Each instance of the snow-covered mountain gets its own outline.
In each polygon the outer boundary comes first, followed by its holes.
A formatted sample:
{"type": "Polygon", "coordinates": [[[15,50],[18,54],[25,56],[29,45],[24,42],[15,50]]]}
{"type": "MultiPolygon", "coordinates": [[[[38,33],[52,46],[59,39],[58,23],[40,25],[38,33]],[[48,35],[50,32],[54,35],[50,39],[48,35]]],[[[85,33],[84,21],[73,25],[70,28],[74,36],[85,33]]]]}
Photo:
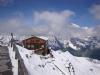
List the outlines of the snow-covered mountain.
{"type": "MultiPolygon", "coordinates": [[[[51,33],[53,34],[50,34],[46,37],[44,38],[49,38],[48,39],[48,45],[51,49],[55,50],[59,50],[60,49],[65,51],[69,50],[70,53],[76,56],[88,57],[98,59],[100,59],[100,54],[99,56],[100,50],[100,39],[96,37],[90,36],[82,38],[78,37],[70,37],[69,39],[65,39],[67,38],[59,35],[61,34],[58,35],[58,34],[51,33]],[[66,48],[67,46],[67,50],[66,48]]],[[[5,45],[7,46],[11,38],[11,36],[10,35],[6,35],[2,34],[4,35],[0,35],[0,44],[5,45]]],[[[20,36],[16,35],[16,37],[14,34],[14,39],[21,41],[22,40],[26,38],[30,37],[32,36],[27,36],[23,35],[25,36],[20,36]]],[[[44,36],[39,36],[39,37],[43,38],[45,37],[44,36]]],[[[79,28],[78,25],[77,27],[79,28]]]]}
{"type": "Polygon", "coordinates": [[[80,49],[84,48],[92,50],[98,48],[100,48],[100,39],[97,39],[97,37],[89,37],[87,38],[82,39],[78,38],[71,38],[71,40],[70,40],[72,44],[78,48],[79,46],[80,49]]]}
{"type": "Polygon", "coordinates": [[[84,38],[79,39],[81,38],[72,38],[65,44],[67,49],[68,50],[74,55],[79,56],[83,56],[97,59],[100,59],[100,54],[99,56],[100,50],[100,39],[99,39],[95,37],[90,37],[86,38],[82,39],[84,38]]]}
{"type": "MultiPolygon", "coordinates": [[[[29,75],[99,75],[100,73],[100,61],[98,60],[87,58],[91,56],[88,56],[86,57],[86,54],[90,55],[92,52],[97,51],[99,50],[93,50],[97,48],[99,48],[99,41],[100,43],[99,39],[95,38],[95,37],[81,38],[71,38],[70,40],[66,40],[60,37],[52,35],[51,37],[51,34],[48,38],[47,36],[48,40],[48,46],[51,47],[52,50],[51,51],[53,57],[52,58],[50,54],[45,56],[35,54],[34,51],[30,51],[20,46],[16,45],[21,56],[24,62],[25,66],[26,67],[28,72],[29,72],[29,75]],[[81,56],[82,57],[77,57],[77,56],[81,56]],[[85,57],[83,57],[84,55],[85,57]],[[29,56],[26,56],[27,55],[29,56]]],[[[19,65],[14,65],[15,62],[17,64],[18,61],[15,59],[14,59],[15,54],[10,46],[9,48],[8,46],[9,50],[9,51],[14,68],[14,72],[18,72],[17,71],[16,68],[18,68],[17,66],[19,65]]],[[[2,35],[4,36],[0,36],[1,39],[0,40],[1,41],[4,43],[8,44],[9,40],[10,42],[11,36],[5,35],[7,36],[2,35]]],[[[14,38],[18,40],[18,39],[21,40],[27,37],[28,36],[24,36],[18,37],[20,36],[14,36],[14,38]]],[[[100,53],[99,51],[98,53],[100,53]]],[[[91,58],[93,58],[92,56],[91,58]]],[[[16,74],[18,73],[14,73],[16,74]]]]}
{"type": "MultiPolygon", "coordinates": [[[[32,51],[26,49],[22,47],[17,45],[16,47],[17,47],[19,52],[21,56],[23,61],[24,61],[25,66],[29,74],[30,75],[99,75],[100,73],[100,61],[96,60],[92,60],[91,62],[91,59],[83,57],[78,57],[74,56],[67,51],[66,52],[62,52],[62,50],[58,50],[58,51],[51,50],[51,52],[53,56],[52,58],[50,54],[45,56],[38,55],[36,54],[32,51]]],[[[12,52],[14,51],[9,47],[10,52],[12,52]]],[[[13,53],[11,53],[12,56],[13,53]]],[[[12,60],[14,60],[13,58],[12,60]]]]}
{"type": "Polygon", "coordinates": [[[0,45],[6,45],[7,46],[11,38],[11,36],[5,34],[1,34],[3,35],[0,35],[0,45]]]}

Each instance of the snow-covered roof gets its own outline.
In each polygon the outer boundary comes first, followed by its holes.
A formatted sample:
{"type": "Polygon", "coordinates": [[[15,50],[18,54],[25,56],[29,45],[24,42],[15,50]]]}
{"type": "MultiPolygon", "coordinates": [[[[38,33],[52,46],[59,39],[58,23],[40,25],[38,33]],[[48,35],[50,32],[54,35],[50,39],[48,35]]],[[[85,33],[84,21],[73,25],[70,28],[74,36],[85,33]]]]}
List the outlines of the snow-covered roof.
{"type": "Polygon", "coordinates": [[[23,38],[20,40],[25,40],[30,38],[35,37],[45,40],[48,40],[48,38],[44,36],[28,36],[23,38]]]}
{"type": "Polygon", "coordinates": [[[39,38],[46,40],[48,40],[48,38],[43,36],[39,36],[39,38]]]}

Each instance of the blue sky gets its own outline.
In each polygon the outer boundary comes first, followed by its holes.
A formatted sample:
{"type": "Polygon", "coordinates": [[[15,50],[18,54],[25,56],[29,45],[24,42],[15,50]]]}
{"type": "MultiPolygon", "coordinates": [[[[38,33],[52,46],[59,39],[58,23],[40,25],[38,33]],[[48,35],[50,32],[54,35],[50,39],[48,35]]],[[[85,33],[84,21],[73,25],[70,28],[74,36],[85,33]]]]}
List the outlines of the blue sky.
{"type": "Polygon", "coordinates": [[[98,5],[100,5],[100,0],[0,0],[0,22],[3,22],[12,17],[19,16],[18,14],[20,13],[22,16],[22,13],[24,18],[23,19],[24,23],[29,24],[27,25],[32,25],[34,21],[33,20],[33,13],[37,11],[40,12],[46,11],[55,12],[60,12],[65,10],[69,10],[75,13],[75,15],[71,17],[71,20],[69,20],[73,23],[75,23],[81,26],[86,26],[91,27],[97,25],[99,25],[100,24],[99,20],[100,22],[100,19],[96,19],[95,16],[96,12],[94,13],[89,12],[92,10],[94,11],[96,8],[97,7],[93,8],[93,6],[98,5]]]}

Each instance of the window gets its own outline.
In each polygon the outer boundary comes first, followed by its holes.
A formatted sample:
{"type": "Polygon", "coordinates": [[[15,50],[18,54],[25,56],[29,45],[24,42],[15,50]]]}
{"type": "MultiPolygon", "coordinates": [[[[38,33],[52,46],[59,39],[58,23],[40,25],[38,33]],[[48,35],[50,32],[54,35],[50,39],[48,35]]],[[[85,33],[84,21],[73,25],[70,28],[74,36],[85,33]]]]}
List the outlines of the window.
{"type": "Polygon", "coordinates": [[[32,46],[28,45],[27,44],[27,48],[30,48],[32,46]]]}
{"type": "Polygon", "coordinates": [[[30,45],[32,46],[30,47],[34,49],[34,45],[30,45]]]}
{"type": "Polygon", "coordinates": [[[44,45],[41,45],[42,48],[44,48],[44,45]]]}

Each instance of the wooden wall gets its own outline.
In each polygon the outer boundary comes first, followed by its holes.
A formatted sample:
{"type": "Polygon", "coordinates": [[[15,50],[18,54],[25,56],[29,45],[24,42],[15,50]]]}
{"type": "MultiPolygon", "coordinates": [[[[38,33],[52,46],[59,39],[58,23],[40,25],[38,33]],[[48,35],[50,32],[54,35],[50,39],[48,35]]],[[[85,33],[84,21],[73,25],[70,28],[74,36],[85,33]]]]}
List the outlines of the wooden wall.
{"type": "Polygon", "coordinates": [[[46,40],[36,37],[32,37],[27,39],[26,39],[22,41],[25,48],[30,49],[28,50],[33,50],[38,54],[44,54],[42,55],[47,54],[48,51],[47,42],[46,40]]]}

